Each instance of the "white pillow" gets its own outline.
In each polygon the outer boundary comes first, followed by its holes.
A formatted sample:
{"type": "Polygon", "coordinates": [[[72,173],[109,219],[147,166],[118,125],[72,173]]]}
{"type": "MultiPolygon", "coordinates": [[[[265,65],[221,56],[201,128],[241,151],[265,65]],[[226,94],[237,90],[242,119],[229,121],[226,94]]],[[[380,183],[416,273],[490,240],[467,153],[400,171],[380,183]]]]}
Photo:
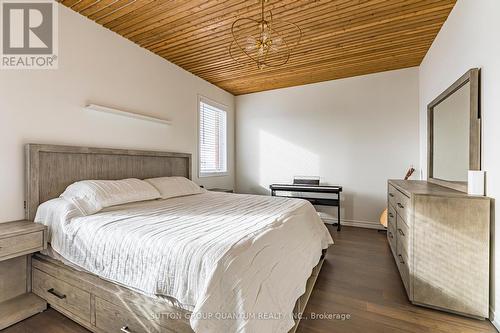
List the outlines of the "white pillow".
{"type": "Polygon", "coordinates": [[[144,180],[149,183],[155,187],[160,193],[162,199],[164,199],[182,196],[204,193],[206,191],[190,180],[184,177],[161,177],[157,178],[153,178],[144,180]]]}
{"type": "Polygon", "coordinates": [[[88,180],[76,182],[69,186],[61,195],[61,197],[71,202],[86,215],[91,215],[107,207],[133,202],[157,199],[160,198],[160,194],[153,186],[146,182],[138,179],[131,178],[122,180],[88,180]]]}

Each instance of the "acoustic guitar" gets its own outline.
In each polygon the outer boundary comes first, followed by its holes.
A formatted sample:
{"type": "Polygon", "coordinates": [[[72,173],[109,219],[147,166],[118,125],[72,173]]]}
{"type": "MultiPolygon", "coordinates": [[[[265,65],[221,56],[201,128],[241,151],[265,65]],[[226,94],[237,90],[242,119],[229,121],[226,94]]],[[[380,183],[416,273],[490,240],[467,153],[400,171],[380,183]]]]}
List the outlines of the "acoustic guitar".
{"type": "MultiPolygon", "coordinates": [[[[387,217],[388,209],[386,208],[383,212],[380,217],[380,224],[382,224],[386,229],[387,227],[387,217]]],[[[408,170],[404,178],[404,180],[408,180],[414,172],[415,170],[412,165],[408,170]]]]}

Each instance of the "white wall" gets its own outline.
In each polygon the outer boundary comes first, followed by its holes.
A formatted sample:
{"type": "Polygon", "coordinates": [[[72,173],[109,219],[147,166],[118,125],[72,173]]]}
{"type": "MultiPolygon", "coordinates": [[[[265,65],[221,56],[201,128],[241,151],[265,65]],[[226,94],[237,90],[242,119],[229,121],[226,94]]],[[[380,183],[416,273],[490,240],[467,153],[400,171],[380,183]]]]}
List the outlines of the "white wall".
{"type": "MultiPolygon", "coordinates": [[[[481,109],[483,122],[482,127],[482,165],[487,174],[487,195],[493,198],[500,198],[500,155],[499,151],[500,135],[500,44],[498,35],[500,31],[500,0],[483,0],[479,1],[465,0],[459,0],[450,15],[423,61],[420,67],[420,123],[421,131],[420,135],[421,165],[426,166],[426,105],[469,69],[475,67],[481,67],[481,109]]],[[[500,230],[496,227],[493,219],[492,228],[492,282],[491,299],[492,311],[499,307],[498,303],[500,290],[495,286],[500,286],[500,274],[496,273],[496,268],[500,267],[500,255],[494,247],[494,243],[500,244],[500,230]]],[[[499,208],[499,204],[494,204],[493,215],[499,208]]],[[[496,323],[499,318],[492,318],[496,323]]]]}
{"type": "Polygon", "coordinates": [[[23,164],[23,145],[30,142],[120,148],[144,149],[193,153],[193,177],[197,182],[197,94],[201,94],[228,106],[229,173],[228,177],[204,178],[198,182],[209,186],[232,187],[234,182],[234,96],[187,72],[61,5],[59,9],[59,69],[50,71],[0,71],[0,218],[1,222],[23,218],[24,181],[23,164]],[[172,120],[173,124],[168,127],[153,123],[84,111],[82,107],[89,102],[135,110],[146,114],[160,116],[172,120]]]}
{"type": "Polygon", "coordinates": [[[342,218],[366,226],[376,226],[381,212],[386,206],[386,183],[388,178],[402,178],[411,164],[418,167],[418,68],[407,69],[251,94],[236,97],[236,140],[237,190],[246,193],[268,193],[268,185],[275,182],[290,182],[295,175],[320,176],[323,183],[338,184],[344,186],[342,218]]]}

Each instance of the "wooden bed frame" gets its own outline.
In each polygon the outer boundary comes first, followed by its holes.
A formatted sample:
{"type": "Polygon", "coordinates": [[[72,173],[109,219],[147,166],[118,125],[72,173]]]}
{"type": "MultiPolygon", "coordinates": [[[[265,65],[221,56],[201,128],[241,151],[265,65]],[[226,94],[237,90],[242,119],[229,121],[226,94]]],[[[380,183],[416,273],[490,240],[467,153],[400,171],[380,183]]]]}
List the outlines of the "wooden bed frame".
{"type": "MultiPolygon", "coordinates": [[[[121,285],[104,280],[93,274],[77,270],[47,256],[36,254],[32,261],[32,291],[47,301],[50,306],[93,332],[103,333],[118,332],[160,332],[193,333],[189,321],[190,312],[174,306],[166,300],[149,297],[121,285]]],[[[26,148],[26,219],[33,221],[39,204],[59,196],[67,186],[76,181],[88,179],[99,179],[148,178],[166,176],[183,176],[191,179],[191,154],[149,151],[28,144],[26,148]]],[[[307,282],[306,291],[296,302],[294,311],[296,324],[290,332],[295,332],[324,261],[324,253],[307,282]]]]}

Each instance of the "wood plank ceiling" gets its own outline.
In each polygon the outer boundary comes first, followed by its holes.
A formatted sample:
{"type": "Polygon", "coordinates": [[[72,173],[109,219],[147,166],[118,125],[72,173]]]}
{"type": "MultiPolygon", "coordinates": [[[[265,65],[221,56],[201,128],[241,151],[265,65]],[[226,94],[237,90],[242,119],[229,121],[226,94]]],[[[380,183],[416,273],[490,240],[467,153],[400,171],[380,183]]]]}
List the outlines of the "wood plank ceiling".
{"type": "Polygon", "coordinates": [[[289,62],[282,67],[258,69],[254,64],[237,64],[229,55],[229,46],[232,40],[231,25],[235,19],[242,17],[259,18],[259,2],[255,0],[62,0],[66,6],[194,74],[236,95],[366,74],[415,66],[419,65],[457,0],[269,0],[265,7],[272,10],[274,17],[296,23],[302,29],[303,35],[301,42],[293,51],[289,62]]]}

